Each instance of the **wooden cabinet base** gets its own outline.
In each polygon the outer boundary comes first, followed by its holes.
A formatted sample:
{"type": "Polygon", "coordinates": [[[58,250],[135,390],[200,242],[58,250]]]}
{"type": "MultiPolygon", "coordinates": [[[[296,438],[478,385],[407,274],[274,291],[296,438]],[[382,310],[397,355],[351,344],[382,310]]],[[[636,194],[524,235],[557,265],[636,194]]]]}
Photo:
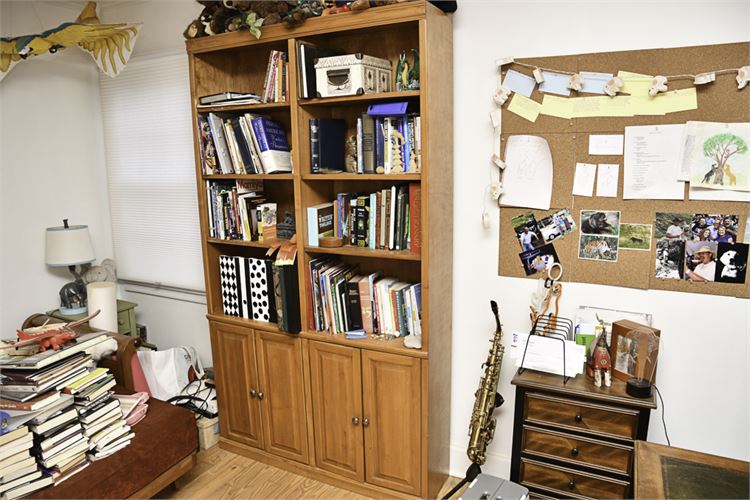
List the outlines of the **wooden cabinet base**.
{"type": "Polygon", "coordinates": [[[219,446],[223,449],[284,470],[307,477],[344,489],[357,493],[379,499],[389,498],[412,499],[416,497],[392,490],[345,478],[321,469],[277,456],[261,450],[220,437],[219,446]]]}

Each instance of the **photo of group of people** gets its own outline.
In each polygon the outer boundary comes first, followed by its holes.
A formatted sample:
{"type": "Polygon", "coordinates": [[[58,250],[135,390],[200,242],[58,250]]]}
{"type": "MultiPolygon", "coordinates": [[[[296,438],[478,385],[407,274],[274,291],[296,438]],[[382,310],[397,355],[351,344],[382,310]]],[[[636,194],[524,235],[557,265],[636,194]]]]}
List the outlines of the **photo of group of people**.
{"type": "Polygon", "coordinates": [[[695,282],[745,283],[748,255],[748,244],[738,243],[739,216],[729,214],[694,214],[657,212],[654,226],[657,239],[656,277],[667,279],[684,279],[695,282]]]}
{"type": "Polygon", "coordinates": [[[563,237],[576,229],[576,224],[568,209],[561,209],[537,221],[535,214],[531,212],[518,215],[510,220],[522,251],[519,256],[524,268],[526,275],[532,275],[546,270],[554,263],[559,261],[552,241],[563,237]]]}
{"type": "Polygon", "coordinates": [[[616,262],[618,258],[620,227],[620,211],[597,211],[581,210],[580,215],[580,230],[578,259],[597,260],[611,262],[616,262]]]}

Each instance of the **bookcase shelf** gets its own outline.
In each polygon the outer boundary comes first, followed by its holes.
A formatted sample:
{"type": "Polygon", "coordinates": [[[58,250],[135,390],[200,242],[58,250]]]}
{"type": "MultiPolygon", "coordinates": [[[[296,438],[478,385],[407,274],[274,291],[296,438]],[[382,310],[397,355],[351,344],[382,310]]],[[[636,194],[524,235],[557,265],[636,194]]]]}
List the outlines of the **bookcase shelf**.
{"type": "Polygon", "coordinates": [[[287,108],[288,109],[291,105],[287,102],[271,102],[267,103],[248,104],[240,105],[207,106],[196,106],[197,113],[222,112],[251,112],[267,110],[275,110],[287,108]]]}
{"type": "Polygon", "coordinates": [[[405,100],[418,99],[420,96],[420,90],[415,90],[411,91],[386,92],[378,93],[374,93],[358,95],[322,98],[300,99],[298,102],[300,106],[337,106],[349,104],[354,104],[373,103],[390,100],[405,100]]]}
{"type": "Polygon", "coordinates": [[[391,182],[395,183],[408,181],[413,182],[421,180],[421,173],[390,174],[365,174],[343,173],[324,173],[320,174],[306,173],[301,175],[304,181],[366,181],[376,181],[391,182]]]}
{"type": "Polygon", "coordinates": [[[407,250],[403,251],[395,251],[380,249],[373,249],[349,245],[333,248],[329,248],[305,245],[305,250],[310,253],[317,254],[343,255],[370,258],[377,258],[412,261],[421,261],[421,255],[407,250]]]}
{"type": "Polygon", "coordinates": [[[252,180],[275,181],[290,181],[294,179],[294,174],[214,174],[212,175],[203,175],[203,180],[252,180]]]}
{"type": "MultiPolygon", "coordinates": [[[[453,157],[452,18],[425,0],[414,1],[311,19],[292,29],[281,24],[263,27],[260,40],[242,31],[186,41],[189,58],[197,186],[209,326],[216,378],[222,446],[266,462],[373,497],[436,497],[448,473],[449,459],[453,249],[453,157]],[[277,204],[277,220],[288,213],[295,215],[298,246],[297,281],[302,331],[296,335],[281,331],[276,324],[223,315],[221,255],[260,259],[276,241],[223,240],[209,237],[208,181],[263,180],[266,202],[277,204]],[[405,348],[403,337],[387,338],[373,335],[358,340],[315,330],[311,298],[310,261],[331,255],[362,277],[377,273],[400,284],[421,283],[421,349],[405,348]],[[374,103],[408,101],[410,117],[418,112],[422,126],[415,128],[421,149],[420,172],[398,174],[311,173],[310,119],[334,118],[346,121],[346,137],[356,134],[357,119],[374,103]],[[414,183],[414,219],[409,221],[411,233],[420,235],[421,254],[359,247],[319,248],[305,245],[310,207],[335,201],[338,193],[367,194],[414,183]],[[203,175],[200,157],[202,140],[197,118],[211,112],[265,114],[282,125],[291,147],[293,174],[203,175]],[[394,71],[401,52],[419,51],[420,90],[300,100],[298,50],[301,43],[390,60],[394,71]],[[262,94],[271,50],[288,53],[289,92],[287,102],[198,108],[199,96],[229,91],[262,94]],[[351,427],[353,416],[370,419],[369,427],[351,427]],[[248,397],[253,389],[269,394],[263,399],[248,397]]],[[[377,292],[378,306],[399,310],[410,305],[397,294],[377,292]]],[[[356,300],[352,279],[341,300],[356,300]]]]}

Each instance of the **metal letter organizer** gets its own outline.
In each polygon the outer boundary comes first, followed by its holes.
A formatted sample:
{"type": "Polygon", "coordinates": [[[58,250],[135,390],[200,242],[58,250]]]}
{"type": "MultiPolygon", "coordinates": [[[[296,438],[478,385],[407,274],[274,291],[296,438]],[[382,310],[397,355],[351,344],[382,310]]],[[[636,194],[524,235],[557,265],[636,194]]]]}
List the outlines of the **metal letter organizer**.
{"type": "Polygon", "coordinates": [[[569,319],[550,314],[543,316],[539,316],[536,320],[528,337],[527,338],[521,363],[519,370],[519,374],[525,371],[524,363],[529,341],[533,335],[555,338],[561,342],[563,366],[563,374],[564,384],[566,384],[570,377],[566,376],[565,343],[566,340],[573,340],[573,321],[569,319]]]}

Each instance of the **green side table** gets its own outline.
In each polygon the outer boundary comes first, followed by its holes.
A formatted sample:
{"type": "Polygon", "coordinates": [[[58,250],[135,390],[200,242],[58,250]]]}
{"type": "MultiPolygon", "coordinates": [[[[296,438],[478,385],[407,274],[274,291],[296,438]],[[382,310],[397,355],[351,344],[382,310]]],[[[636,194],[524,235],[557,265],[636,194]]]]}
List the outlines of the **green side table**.
{"type": "MultiPolygon", "coordinates": [[[[118,329],[118,333],[131,336],[137,336],[136,320],[135,313],[136,303],[118,299],[117,302],[118,317],[117,315],[118,329]]],[[[76,315],[62,315],[58,309],[46,312],[47,315],[69,322],[80,320],[85,317],[88,313],[76,315]]]]}

